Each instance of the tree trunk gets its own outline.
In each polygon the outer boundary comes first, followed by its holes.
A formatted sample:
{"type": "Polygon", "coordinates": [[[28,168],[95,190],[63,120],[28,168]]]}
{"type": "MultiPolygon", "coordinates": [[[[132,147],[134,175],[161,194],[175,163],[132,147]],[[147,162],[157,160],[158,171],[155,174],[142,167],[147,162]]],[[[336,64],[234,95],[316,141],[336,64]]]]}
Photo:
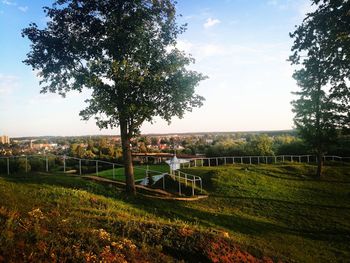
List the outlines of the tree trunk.
{"type": "Polygon", "coordinates": [[[132,156],[130,144],[130,138],[128,132],[127,122],[125,121],[121,121],[120,124],[121,138],[123,154],[123,160],[125,172],[126,182],[126,192],[135,196],[136,192],[133,167],[132,160],[132,156]]]}
{"type": "Polygon", "coordinates": [[[323,155],[321,151],[318,151],[317,154],[317,170],[316,175],[317,177],[321,177],[322,173],[323,161],[323,155]]]}

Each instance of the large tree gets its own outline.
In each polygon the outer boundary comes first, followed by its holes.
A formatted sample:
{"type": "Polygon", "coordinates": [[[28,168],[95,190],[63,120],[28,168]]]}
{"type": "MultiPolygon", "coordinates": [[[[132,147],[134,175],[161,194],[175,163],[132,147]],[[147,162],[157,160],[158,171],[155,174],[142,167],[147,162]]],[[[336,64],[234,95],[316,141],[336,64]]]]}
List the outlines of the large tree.
{"type": "Polygon", "coordinates": [[[322,159],[330,144],[334,142],[339,131],[349,129],[350,92],[349,88],[350,66],[350,22],[349,1],[314,0],[310,2],[317,6],[315,11],[308,14],[301,24],[290,36],[295,39],[292,48],[293,55],[290,58],[291,63],[299,67],[295,72],[293,76],[301,88],[301,91],[294,93],[300,97],[292,103],[294,107],[295,116],[294,121],[302,137],[317,153],[318,164],[317,175],[320,176],[322,171],[322,159]]]}
{"type": "Polygon", "coordinates": [[[141,124],[146,121],[152,121],[156,115],[169,122],[173,116],[183,117],[185,112],[202,105],[203,97],[195,95],[195,87],[206,77],[187,68],[194,60],[175,48],[178,35],[184,32],[186,26],[179,26],[176,22],[176,12],[174,0],[58,0],[50,7],[43,7],[49,19],[46,28],[40,29],[34,22],[23,30],[23,34],[32,42],[31,49],[24,62],[40,72],[42,92],[56,92],[64,96],[68,91],[75,90],[91,89],[92,93],[91,98],[86,101],[89,106],[79,113],[85,121],[94,117],[99,128],[120,127],[126,179],[126,192],[135,193],[130,139],[139,133],[141,124]]]}
{"type": "Polygon", "coordinates": [[[291,35],[294,39],[291,60],[295,65],[304,60],[304,56],[308,56],[308,52],[315,47],[316,41],[322,55],[322,59],[328,64],[321,70],[329,88],[330,97],[338,102],[338,107],[337,111],[343,115],[341,122],[342,128],[348,131],[350,128],[350,1],[338,0],[312,0],[309,2],[315,6],[315,11],[308,13],[303,21],[291,35]]]}

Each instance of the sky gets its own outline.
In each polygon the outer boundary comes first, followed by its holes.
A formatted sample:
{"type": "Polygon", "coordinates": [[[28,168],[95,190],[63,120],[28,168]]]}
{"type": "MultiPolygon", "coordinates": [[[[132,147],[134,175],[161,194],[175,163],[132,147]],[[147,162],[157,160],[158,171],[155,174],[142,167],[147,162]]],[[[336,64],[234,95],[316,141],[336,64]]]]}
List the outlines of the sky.
{"type": "MultiPolygon", "coordinates": [[[[311,9],[309,0],[178,0],[177,8],[179,24],[188,23],[187,31],[178,37],[178,47],[191,55],[197,61],[189,67],[209,77],[196,88],[196,93],[204,96],[206,100],[201,108],[195,108],[181,119],[174,118],[171,125],[156,117],[154,124],[146,123],[141,128],[142,134],[155,133],[173,133],[196,132],[227,131],[284,130],[293,128],[293,115],[290,102],[295,98],[290,92],[298,90],[295,80],[292,78],[293,68],[288,61],[292,40],[289,35],[311,9]]],[[[50,6],[54,1],[10,0],[0,0],[0,135],[5,134],[11,137],[52,135],[57,136],[104,134],[112,135],[119,134],[119,127],[112,130],[100,130],[92,120],[87,122],[80,119],[79,112],[86,107],[85,101],[89,96],[89,91],[68,93],[65,99],[56,94],[40,94],[39,80],[30,67],[22,63],[30,49],[30,40],[21,37],[21,30],[33,22],[44,28],[47,19],[42,9],[43,6],[50,6]]]]}

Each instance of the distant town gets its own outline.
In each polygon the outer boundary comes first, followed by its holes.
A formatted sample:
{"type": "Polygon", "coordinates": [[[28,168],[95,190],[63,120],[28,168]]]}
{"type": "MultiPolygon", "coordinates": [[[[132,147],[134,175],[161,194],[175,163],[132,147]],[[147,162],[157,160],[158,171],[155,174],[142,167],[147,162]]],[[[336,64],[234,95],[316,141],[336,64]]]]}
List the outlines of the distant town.
{"type": "MultiPolygon", "coordinates": [[[[153,134],[141,135],[134,139],[131,143],[134,160],[138,160],[143,156],[170,156],[175,153],[180,156],[186,157],[205,156],[209,157],[220,156],[274,155],[289,154],[301,154],[312,153],[307,146],[301,139],[297,137],[296,132],[292,130],[287,130],[283,131],[267,131],[245,132],[214,132],[171,134],[153,134]]],[[[37,154],[46,154],[67,155],[90,159],[122,160],[122,153],[121,140],[120,136],[105,136],[101,135],[81,136],[66,136],[23,137],[11,138],[4,135],[0,137],[0,156],[15,156],[37,154]]],[[[339,144],[333,147],[329,153],[344,156],[350,156],[350,138],[346,135],[339,144]]]]}

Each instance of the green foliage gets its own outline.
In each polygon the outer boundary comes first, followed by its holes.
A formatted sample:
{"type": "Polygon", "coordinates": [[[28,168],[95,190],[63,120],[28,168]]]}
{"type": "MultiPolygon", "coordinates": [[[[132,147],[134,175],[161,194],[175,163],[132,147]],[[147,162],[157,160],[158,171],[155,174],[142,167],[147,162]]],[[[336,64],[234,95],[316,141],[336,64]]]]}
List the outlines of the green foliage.
{"type": "Polygon", "coordinates": [[[349,56],[348,39],[350,22],[349,17],[349,3],[345,1],[314,0],[313,2],[318,7],[314,12],[308,14],[299,27],[290,35],[295,40],[292,49],[293,54],[290,57],[291,64],[301,66],[300,69],[296,70],[293,76],[302,90],[294,93],[300,97],[292,102],[295,115],[294,122],[302,137],[317,153],[318,157],[318,167],[317,174],[321,176],[322,160],[323,154],[329,150],[330,146],[336,140],[338,133],[337,129],[345,129],[349,128],[350,93],[348,85],[350,73],[348,66],[344,66],[349,63],[349,56]]]}
{"type": "MultiPolygon", "coordinates": [[[[17,161],[17,168],[18,172],[23,172],[21,173],[28,171],[28,172],[31,171],[31,166],[30,162],[28,162],[23,158],[22,158],[17,161]]],[[[34,164],[34,171],[36,167],[35,166],[34,164]]]]}
{"type": "Polygon", "coordinates": [[[133,192],[134,188],[130,147],[130,139],[139,133],[139,129],[144,121],[152,121],[155,116],[159,116],[169,122],[174,115],[182,119],[185,112],[202,105],[204,98],[195,93],[195,87],[206,77],[186,67],[195,61],[176,48],[176,40],[178,35],[184,32],[185,28],[176,24],[176,15],[175,2],[171,0],[157,1],[149,0],[133,1],[129,0],[115,1],[87,1],[60,0],[54,2],[52,7],[44,7],[49,21],[45,29],[39,29],[37,25],[33,23],[21,33],[32,42],[31,50],[24,62],[39,72],[43,85],[42,92],[56,92],[64,96],[68,91],[75,90],[81,91],[84,87],[92,90],[91,98],[86,100],[88,107],[79,113],[85,121],[95,116],[96,124],[101,128],[120,126],[128,189],[133,192]]]}
{"type": "Polygon", "coordinates": [[[329,97],[333,100],[337,102],[336,109],[335,109],[340,116],[339,123],[342,128],[350,129],[350,97],[349,84],[350,70],[348,66],[350,62],[350,21],[349,17],[350,3],[347,1],[318,0],[310,1],[317,7],[315,11],[308,14],[301,25],[297,27],[296,31],[292,35],[295,40],[292,50],[293,52],[292,60],[296,62],[300,61],[302,55],[306,55],[309,57],[314,55],[315,46],[317,46],[318,54],[322,63],[322,79],[330,88],[329,93],[329,97]]]}

